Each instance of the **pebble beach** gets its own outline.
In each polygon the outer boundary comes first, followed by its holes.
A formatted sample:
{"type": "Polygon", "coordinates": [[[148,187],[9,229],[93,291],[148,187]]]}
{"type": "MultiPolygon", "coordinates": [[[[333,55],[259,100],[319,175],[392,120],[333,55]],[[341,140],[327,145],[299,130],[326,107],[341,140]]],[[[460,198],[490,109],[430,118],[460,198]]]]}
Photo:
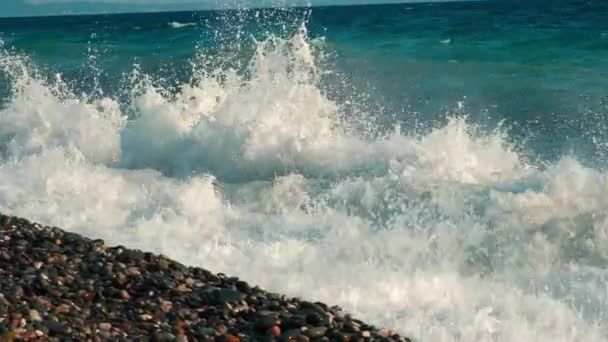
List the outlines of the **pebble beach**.
{"type": "Polygon", "coordinates": [[[13,341],[303,341],[412,341],[385,328],[379,328],[350,316],[339,307],[268,292],[237,278],[222,274],[214,274],[202,268],[185,266],[164,256],[120,246],[110,247],[101,240],[94,240],[54,227],[46,227],[24,219],[0,215],[0,342],[13,341]]]}

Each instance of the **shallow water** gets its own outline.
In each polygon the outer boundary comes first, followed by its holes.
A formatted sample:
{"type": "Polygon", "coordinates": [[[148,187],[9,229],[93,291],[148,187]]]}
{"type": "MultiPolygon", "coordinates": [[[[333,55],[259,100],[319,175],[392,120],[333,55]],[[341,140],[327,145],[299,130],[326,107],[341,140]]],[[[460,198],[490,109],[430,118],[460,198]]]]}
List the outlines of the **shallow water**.
{"type": "Polygon", "coordinates": [[[236,275],[272,290],[338,304],[364,318],[424,341],[602,341],[608,339],[608,225],[607,120],[608,25],[605,3],[573,2],[557,6],[512,1],[293,9],[0,20],[0,37],[4,43],[0,57],[0,210],[128,246],[157,251],[184,262],[236,275]]]}

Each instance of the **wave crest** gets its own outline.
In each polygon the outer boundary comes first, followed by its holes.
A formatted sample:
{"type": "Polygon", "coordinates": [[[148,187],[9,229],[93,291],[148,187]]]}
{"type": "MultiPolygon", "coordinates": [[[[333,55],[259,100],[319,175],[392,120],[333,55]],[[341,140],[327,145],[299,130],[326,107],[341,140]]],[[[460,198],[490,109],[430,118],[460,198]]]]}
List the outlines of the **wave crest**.
{"type": "Polygon", "coordinates": [[[135,70],[128,87],[129,105],[102,93],[76,95],[59,76],[49,81],[39,75],[27,59],[5,50],[0,55],[0,66],[11,80],[12,96],[0,112],[0,210],[106,239],[110,242],[162,252],[190,264],[204,264],[212,270],[234,273],[276,290],[344,303],[349,310],[427,340],[513,341],[518,338],[546,341],[602,341],[608,334],[605,323],[608,295],[603,286],[607,273],[600,267],[606,260],[608,202],[602,198],[608,187],[605,172],[587,168],[571,157],[543,167],[526,162],[501,129],[485,132],[464,117],[455,117],[426,134],[407,135],[398,128],[384,133],[374,125],[373,112],[362,125],[351,125],[343,104],[327,95],[321,86],[323,41],[310,39],[304,27],[288,39],[273,36],[257,41],[244,71],[229,67],[207,68],[217,64],[201,54],[190,81],[171,93],[135,70]]]}

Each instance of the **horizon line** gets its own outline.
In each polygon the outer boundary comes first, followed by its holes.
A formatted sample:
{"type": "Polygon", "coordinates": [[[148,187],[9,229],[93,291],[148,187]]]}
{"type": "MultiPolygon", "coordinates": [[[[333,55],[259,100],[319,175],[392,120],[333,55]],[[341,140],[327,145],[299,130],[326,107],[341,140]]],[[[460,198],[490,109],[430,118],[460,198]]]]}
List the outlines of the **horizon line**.
{"type": "Polygon", "coordinates": [[[379,6],[414,5],[425,5],[441,3],[472,2],[481,2],[485,0],[435,0],[413,1],[392,1],[388,0],[387,2],[373,3],[332,4],[320,5],[307,5],[285,6],[261,6],[226,8],[207,8],[186,10],[188,9],[137,11],[120,11],[112,12],[108,11],[73,13],[69,13],[21,15],[4,16],[0,15],[0,20],[5,19],[49,18],[66,17],[91,16],[125,15],[175,13],[219,12],[236,11],[246,11],[268,9],[304,9],[321,8],[344,7],[379,6]]]}

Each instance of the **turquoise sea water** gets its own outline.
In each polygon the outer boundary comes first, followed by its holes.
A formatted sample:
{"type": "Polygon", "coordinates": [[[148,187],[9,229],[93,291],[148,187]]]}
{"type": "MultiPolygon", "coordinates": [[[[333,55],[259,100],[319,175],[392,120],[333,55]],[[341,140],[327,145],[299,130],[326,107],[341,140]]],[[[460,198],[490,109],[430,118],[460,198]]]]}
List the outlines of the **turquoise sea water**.
{"type": "Polygon", "coordinates": [[[0,211],[32,218],[116,243],[155,250],[189,263],[236,275],[277,291],[339,303],[363,317],[424,341],[602,341],[608,338],[608,252],[608,172],[608,4],[601,1],[481,1],[467,2],[230,11],[0,19],[0,211]]]}

